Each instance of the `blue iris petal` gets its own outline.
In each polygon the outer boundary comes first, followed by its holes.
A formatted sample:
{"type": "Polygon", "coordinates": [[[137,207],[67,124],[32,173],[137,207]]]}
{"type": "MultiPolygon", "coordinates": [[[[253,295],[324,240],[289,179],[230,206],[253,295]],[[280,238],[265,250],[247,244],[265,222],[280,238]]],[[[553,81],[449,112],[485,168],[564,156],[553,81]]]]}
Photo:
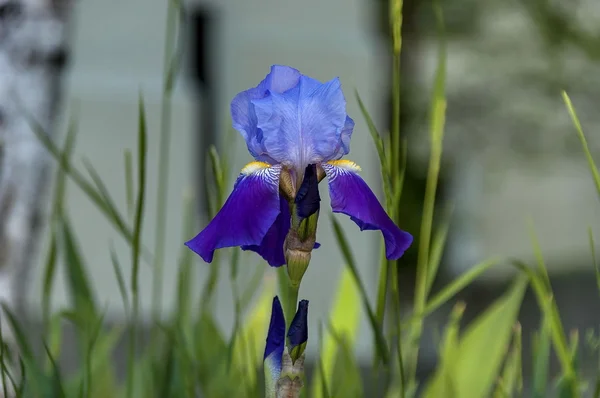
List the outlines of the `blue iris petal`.
{"type": "Polygon", "coordinates": [[[284,265],[286,262],[284,251],[284,243],[290,228],[290,214],[288,202],[285,198],[280,197],[280,212],[275,221],[264,237],[260,245],[245,245],[241,247],[244,250],[250,250],[257,253],[268,262],[271,267],[278,267],[284,265]]]}
{"type": "Polygon", "coordinates": [[[276,163],[266,152],[263,143],[263,133],[257,126],[257,121],[252,100],[263,98],[269,95],[270,92],[282,93],[294,87],[298,84],[301,75],[299,71],[293,68],[285,66],[275,65],[270,68],[270,73],[255,87],[242,92],[235,96],[231,103],[230,109],[234,128],[240,132],[247,144],[248,149],[252,156],[258,160],[265,161],[272,164],[276,163]]]}
{"type": "Polygon", "coordinates": [[[276,161],[297,170],[303,170],[307,165],[329,160],[338,156],[342,132],[346,121],[346,102],[344,98],[339,80],[336,78],[324,84],[305,76],[301,76],[297,86],[281,94],[273,92],[261,99],[253,100],[257,122],[257,127],[263,131],[263,146],[270,157],[276,161]]]}
{"type": "Polygon", "coordinates": [[[296,195],[295,200],[298,218],[306,218],[319,211],[321,198],[319,193],[316,169],[316,165],[308,165],[305,170],[303,181],[296,195]]]}
{"type": "Polygon", "coordinates": [[[266,345],[264,355],[264,362],[265,372],[268,377],[265,378],[267,391],[274,391],[276,383],[279,378],[281,372],[282,360],[285,344],[285,320],[281,304],[278,297],[274,297],[272,305],[272,310],[270,323],[266,340],[266,345]]]}
{"type": "Polygon", "coordinates": [[[281,163],[298,170],[302,170],[308,165],[339,158],[348,153],[354,122],[346,115],[346,103],[338,78],[323,83],[301,74],[298,70],[287,66],[273,65],[271,71],[259,85],[238,94],[231,103],[231,113],[233,121],[233,127],[239,131],[245,140],[249,151],[256,159],[273,164],[281,163]]]}
{"type": "Polygon", "coordinates": [[[259,245],[275,221],[280,212],[279,184],[280,166],[260,168],[248,174],[242,173],[238,178],[232,192],[223,206],[217,214],[206,227],[196,237],[185,243],[189,248],[198,254],[207,262],[211,262],[216,249],[227,247],[255,245],[259,245]]]}
{"type": "Polygon", "coordinates": [[[413,236],[402,230],[394,224],[385,211],[374,194],[363,179],[353,171],[329,164],[322,164],[327,175],[332,209],[335,212],[346,214],[363,230],[380,230],[384,238],[387,258],[393,260],[400,258],[413,242],[413,236]]]}

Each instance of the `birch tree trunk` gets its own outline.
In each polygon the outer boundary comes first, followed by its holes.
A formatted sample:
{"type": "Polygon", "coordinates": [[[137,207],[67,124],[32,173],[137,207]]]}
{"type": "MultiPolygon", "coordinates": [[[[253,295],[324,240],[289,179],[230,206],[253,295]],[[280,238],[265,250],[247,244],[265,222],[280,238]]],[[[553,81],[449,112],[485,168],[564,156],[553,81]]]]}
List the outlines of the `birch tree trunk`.
{"type": "MultiPolygon", "coordinates": [[[[68,30],[72,4],[67,0],[0,0],[0,301],[5,303],[15,312],[22,316],[27,293],[27,282],[39,245],[40,231],[45,219],[43,215],[46,209],[51,163],[50,156],[34,134],[29,120],[32,116],[50,137],[54,135],[55,125],[62,101],[61,88],[68,52],[68,30]]],[[[14,346],[14,338],[2,312],[0,318],[6,344],[14,346]]]]}

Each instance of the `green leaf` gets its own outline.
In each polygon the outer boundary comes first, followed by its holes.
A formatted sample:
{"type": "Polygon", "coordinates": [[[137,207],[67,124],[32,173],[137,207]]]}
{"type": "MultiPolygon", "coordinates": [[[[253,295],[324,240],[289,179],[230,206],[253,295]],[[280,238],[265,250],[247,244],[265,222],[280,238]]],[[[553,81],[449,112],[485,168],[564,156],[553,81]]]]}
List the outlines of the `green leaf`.
{"type": "MultiPolygon", "coordinates": [[[[446,102],[445,96],[446,62],[446,44],[443,35],[439,39],[438,61],[430,112],[430,153],[423,208],[419,238],[418,254],[416,276],[416,285],[414,297],[414,309],[417,314],[424,312],[427,296],[428,281],[435,278],[435,275],[429,275],[435,270],[430,270],[431,237],[432,233],[436,194],[441,164],[445,122],[446,102]]],[[[408,359],[408,372],[410,381],[416,380],[417,361],[423,325],[423,319],[419,318],[411,323],[410,340],[411,344],[408,359]]],[[[441,27],[443,23],[440,10],[436,7],[438,21],[441,27]]]]}
{"type": "Polygon", "coordinates": [[[266,280],[263,288],[263,292],[246,318],[243,325],[234,336],[230,347],[232,351],[232,362],[239,370],[242,377],[238,382],[249,389],[253,389],[257,382],[257,369],[262,368],[262,355],[264,351],[265,341],[267,334],[271,312],[273,298],[276,290],[274,280],[266,280]]]}
{"type": "Polygon", "coordinates": [[[424,394],[424,398],[428,398],[449,397],[456,396],[456,392],[454,369],[453,365],[459,354],[459,335],[460,321],[465,309],[465,304],[460,302],[455,305],[452,311],[445,333],[444,339],[441,346],[438,367],[428,383],[424,394]]]}
{"type": "MultiPolygon", "coordinates": [[[[423,318],[430,314],[447,302],[460,291],[470,284],[486,271],[499,263],[499,259],[493,258],[480,263],[472,267],[443,288],[434,296],[429,301],[421,314],[414,314],[408,321],[412,321],[418,318],[423,318]]],[[[410,326],[410,322],[406,322],[404,326],[410,326]]]]}
{"type": "Polygon", "coordinates": [[[511,332],[519,311],[527,283],[525,278],[519,277],[507,293],[506,293],[470,324],[462,335],[452,361],[449,365],[452,369],[447,371],[453,375],[452,381],[455,389],[454,395],[443,395],[438,398],[447,397],[476,398],[489,396],[497,377],[511,336],[511,332]]]}
{"type": "Polygon", "coordinates": [[[343,230],[334,216],[331,216],[331,220],[337,242],[345,260],[347,266],[357,286],[373,332],[376,346],[377,354],[382,361],[383,365],[389,363],[389,354],[386,342],[372,307],[371,306],[364,284],[360,276],[353,256],[343,230]]]}
{"type": "Polygon", "coordinates": [[[494,396],[495,398],[519,396],[522,396],[523,389],[522,370],[522,330],[520,324],[516,324],[514,330],[514,335],[511,349],[505,362],[501,377],[498,382],[494,396]]]}
{"type": "Polygon", "coordinates": [[[133,158],[132,153],[130,149],[126,149],[124,152],[125,183],[126,195],[126,200],[128,212],[129,217],[133,217],[134,207],[134,191],[133,162],[133,158]]]}
{"type": "Polygon", "coordinates": [[[112,246],[110,250],[111,256],[111,261],[121,296],[125,312],[128,316],[130,313],[130,306],[128,294],[127,287],[120,263],[115,249],[112,246]]]}
{"type": "Polygon", "coordinates": [[[332,375],[329,384],[331,386],[332,396],[337,397],[364,397],[364,393],[361,378],[360,368],[352,351],[354,344],[350,344],[348,335],[340,335],[332,326],[328,330],[338,348],[332,375]]]}
{"type": "Polygon", "coordinates": [[[198,360],[198,368],[199,382],[202,387],[203,393],[207,396],[213,396],[221,390],[218,385],[224,382],[230,382],[225,371],[224,361],[227,357],[228,348],[222,333],[217,325],[213,315],[208,312],[202,312],[197,322],[195,329],[195,353],[198,360]],[[208,341],[212,342],[209,344],[205,343],[208,341]]]}
{"type": "Polygon", "coordinates": [[[548,376],[550,359],[551,339],[551,328],[548,316],[544,315],[543,314],[540,329],[534,334],[533,355],[533,398],[545,398],[547,395],[548,376]]]}
{"type": "Polygon", "coordinates": [[[562,92],[563,99],[576,130],[586,157],[590,171],[591,171],[598,194],[600,196],[600,173],[595,163],[586,139],[581,125],[578,117],[572,104],[571,100],[565,91],[562,92]]]}
{"type": "MultiPolygon", "coordinates": [[[[335,388],[334,383],[343,383],[343,380],[334,380],[334,374],[340,349],[339,342],[341,338],[347,343],[347,347],[355,347],[358,334],[358,328],[360,317],[359,305],[361,297],[360,287],[351,270],[346,266],[342,272],[339,284],[336,290],[336,297],[332,308],[330,314],[329,328],[325,334],[320,354],[320,362],[313,374],[313,378],[310,397],[317,398],[324,398],[324,382],[333,396],[340,396],[333,393],[335,388]],[[334,332],[336,336],[331,333],[334,332]]],[[[349,355],[347,352],[343,357],[349,361],[349,355]]]]}
{"type": "Polygon", "coordinates": [[[597,260],[596,256],[595,247],[595,243],[592,228],[588,226],[588,232],[590,248],[593,263],[595,272],[597,288],[599,293],[600,293],[600,266],[597,260]]]}
{"type": "Polygon", "coordinates": [[[92,316],[97,313],[97,307],[95,298],[85,268],[85,264],[78,245],[72,232],[71,226],[67,216],[63,215],[60,224],[60,237],[62,244],[62,250],[64,258],[67,281],[67,286],[75,311],[92,316]]]}

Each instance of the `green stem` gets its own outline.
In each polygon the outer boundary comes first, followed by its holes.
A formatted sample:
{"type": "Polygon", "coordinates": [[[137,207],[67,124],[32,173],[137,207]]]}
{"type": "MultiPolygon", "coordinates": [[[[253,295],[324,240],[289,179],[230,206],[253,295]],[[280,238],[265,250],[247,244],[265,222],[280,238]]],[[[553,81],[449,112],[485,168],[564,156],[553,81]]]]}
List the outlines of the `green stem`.
{"type": "Polygon", "coordinates": [[[155,322],[159,320],[162,307],[162,292],[166,227],[167,217],[167,203],[170,145],[171,107],[174,77],[172,75],[174,71],[172,66],[173,58],[173,45],[176,29],[177,1],[170,0],[167,8],[166,35],[164,53],[163,95],[161,109],[160,143],[157,197],[155,247],[154,268],[152,292],[152,308],[153,318],[155,322]]]}
{"type": "Polygon", "coordinates": [[[405,398],[406,382],[405,373],[403,360],[402,345],[401,323],[400,304],[399,284],[398,265],[399,267],[398,261],[389,261],[391,272],[392,298],[393,314],[395,333],[397,337],[397,344],[396,344],[398,364],[399,374],[401,386],[400,393],[400,398],[405,398]]]}
{"type": "Polygon", "coordinates": [[[288,277],[287,290],[287,301],[285,304],[284,312],[286,320],[286,330],[288,330],[294,317],[296,313],[298,300],[299,290],[299,286],[294,287],[288,277]]]}

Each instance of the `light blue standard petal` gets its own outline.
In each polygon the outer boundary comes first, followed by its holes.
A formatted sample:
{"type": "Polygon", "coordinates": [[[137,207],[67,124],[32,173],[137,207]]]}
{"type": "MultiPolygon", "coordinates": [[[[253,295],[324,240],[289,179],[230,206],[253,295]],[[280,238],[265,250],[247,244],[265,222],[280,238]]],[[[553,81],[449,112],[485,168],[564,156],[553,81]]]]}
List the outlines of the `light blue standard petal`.
{"type": "Polygon", "coordinates": [[[261,257],[267,261],[270,266],[277,267],[284,265],[286,262],[284,250],[284,246],[285,240],[290,229],[291,221],[291,217],[287,200],[282,195],[280,198],[280,212],[275,221],[264,237],[260,245],[250,245],[242,246],[242,250],[249,250],[258,253],[261,257]]]}
{"type": "Polygon", "coordinates": [[[280,212],[279,186],[280,166],[270,166],[264,163],[254,162],[245,167],[235,183],[233,191],[217,214],[206,227],[196,237],[185,243],[188,247],[199,255],[207,262],[212,262],[214,251],[221,248],[248,245],[256,245],[260,244],[280,212]]]}
{"type": "Polygon", "coordinates": [[[277,296],[273,300],[271,317],[266,342],[264,357],[264,365],[266,392],[266,397],[275,397],[276,391],[276,384],[281,374],[282,360],[285,344],[285,320],[281,304],[277,296]]]}
{"type": "Polygon", "coordinates": [[[238,130],[245,140],[249,151],[257,160],[275,163],[266,153],[265,149],[262,144],[262,132],[257,127],[257,121],[252,100],[263,98],[271,92],[282,93],[294,87],[298,84],[301,75],[299,71],[290,67],[278,65],[273,65],[269,74],[255,87],[242,92],[235,96],[231,103],[230,109],[233,127],[238,130]]]}
{"type": "Polygon", "coordinates": [[[384,237],[387,259],[394,260],[400,258],[412,243],[413,239],[412,235],[400,229],[389,217],[374,194],[365,182],[357,173],[360,169],[355,163],[343,160],[322,164],[323,169],[327,175],[332,209],[335,212],[346,214],[363,230],[380,230],[384,237]]]}
{"type": "Polygon", "coordinates": [[[254,104],[258,130],[262,131],[262,146],[270,158],[291,168],[301,172],[310,164],[315,164],[339,157],[340,152],[344,152],[348,145],[353,123],[347,122],[346,103],[338,77],[326,83],[322,83],[307,76],[301,76],[298,85],[282,93],[270,91],[270,95],[250,101],[254,104]]]}

